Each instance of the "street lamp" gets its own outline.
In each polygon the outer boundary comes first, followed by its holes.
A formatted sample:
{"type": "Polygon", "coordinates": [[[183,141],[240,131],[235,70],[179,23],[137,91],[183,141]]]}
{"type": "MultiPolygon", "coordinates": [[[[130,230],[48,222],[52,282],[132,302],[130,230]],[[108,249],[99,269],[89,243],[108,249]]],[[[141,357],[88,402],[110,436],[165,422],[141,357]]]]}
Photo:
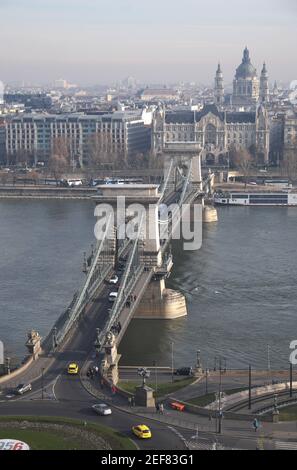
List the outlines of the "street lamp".
{"type": "Polygon", "coordinates": [[[155,375],[155,393],[157,394],[158,385],[157,378],[157,365],[156,361],[154,361],[155,375]]]}
{"type": "Polygon", "coordinates": [[[143,387],[145,387],[146,383],[146,379],[148,379],[149,378],[151,373],[150,372],[148,369],[144,368],[140,368],[139,370],[138,368],[138,374],[141,378],[142,376],[143,382],[143,387]]]}
{"type": "Polygon", "coordinates": [[[172,384],[174,381],[174,342],[171,342],[171,361],[172,377],[172,384]]]}
{"type": "Polygon", "coordinates": [[[42,368],[42,377],[41,375],[42,379],[42,401],[44,398],[44,370],[46,369],[42,368]]]}

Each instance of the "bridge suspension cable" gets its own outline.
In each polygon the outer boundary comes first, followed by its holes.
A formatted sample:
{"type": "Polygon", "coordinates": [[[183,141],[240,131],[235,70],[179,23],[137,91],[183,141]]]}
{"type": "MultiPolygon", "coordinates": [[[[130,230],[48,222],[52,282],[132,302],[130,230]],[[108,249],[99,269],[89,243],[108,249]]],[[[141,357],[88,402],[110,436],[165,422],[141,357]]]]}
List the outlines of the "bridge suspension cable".
{"type": "Polygon", "coordinates": [[[59,345],[62,342],[74,323],[75,323],[86,304],[89,300],[91,296],[90,290],[93,288],[95,283],[95,291],[98,287],[98,281],[96,284],[94,275],[100,268],[100,277],[103,279],[110,268],[110,261],[106,260],[106,264],[98,268],[98,262],[101,254],[105,252],[109,251],[109,245],[108,234],[110,234],[112,229],[112,214],[110,214],[107,219],[105,228],[102,239],[98,242],[96,251],[95,251],[89,271],[88,271],[86,280],[69,313],[68,319],[60,329],[58,329],[56,336],[56,340],[59,345]]]}

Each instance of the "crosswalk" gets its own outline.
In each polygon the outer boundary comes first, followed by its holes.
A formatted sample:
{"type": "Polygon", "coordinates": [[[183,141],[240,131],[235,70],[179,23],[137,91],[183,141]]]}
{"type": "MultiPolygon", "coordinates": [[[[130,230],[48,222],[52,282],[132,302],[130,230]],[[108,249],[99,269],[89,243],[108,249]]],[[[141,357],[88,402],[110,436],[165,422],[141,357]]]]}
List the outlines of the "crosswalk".
{"type": "Polygon", "coordinates": [[[296,451],[297,449],[297,442],[289,442],[279,441],[275,441],[275,449],[278,450],[292,450],[296,451]]]}

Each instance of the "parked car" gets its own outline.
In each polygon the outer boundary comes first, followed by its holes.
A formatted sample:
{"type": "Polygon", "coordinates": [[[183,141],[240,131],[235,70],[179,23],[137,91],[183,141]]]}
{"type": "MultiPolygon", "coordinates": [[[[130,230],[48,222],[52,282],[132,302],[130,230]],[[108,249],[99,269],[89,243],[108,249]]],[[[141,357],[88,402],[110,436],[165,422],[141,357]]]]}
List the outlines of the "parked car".
{"type": "Polygon", "coordinates": [[[107,405],[103,403],[101,404],[96,404],[92,406],[92,409],[98,414],[102,416],[105,416],[113,414],[111,408],[107,405]]]}
{"type": "Polygon", "coordinates": [[[180,368],[176,370],[175,370],[174,374],[178,376],[191,376],[193,375],[193,371],[192,367],[183,367],[185,368],[180,368]]]}
{"type": "Polygon", "coordinates": [[[24,385],[26,384],[21,384],[17,386],[16,391],[17,394],[22,395],[31,391],[32,391],[32,385],[30,384],[24,385]]]}

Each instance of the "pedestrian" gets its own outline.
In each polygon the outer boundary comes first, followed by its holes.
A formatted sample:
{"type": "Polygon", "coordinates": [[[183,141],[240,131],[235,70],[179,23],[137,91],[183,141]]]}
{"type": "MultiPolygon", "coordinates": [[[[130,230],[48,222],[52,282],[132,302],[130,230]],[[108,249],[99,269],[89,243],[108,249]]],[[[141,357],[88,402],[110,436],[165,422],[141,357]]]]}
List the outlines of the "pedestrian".
{"type": "Polygon", "coordinates": [[[158,414],[160,411],[159,403],[156,403],[156,413],[158,414]]]}
{"type": "Polygon", "coordinates": [[[159,407],[160,413],[161,414],[163,415],[164,413],[164,406],[162,402],[159,407]]]}
{"type": "Polygon", "coordinates": [[[255,418],[253,422],[253,426],[255,430],[256,433],[259,428],[259,423],[257,418],[255,418]]]}

